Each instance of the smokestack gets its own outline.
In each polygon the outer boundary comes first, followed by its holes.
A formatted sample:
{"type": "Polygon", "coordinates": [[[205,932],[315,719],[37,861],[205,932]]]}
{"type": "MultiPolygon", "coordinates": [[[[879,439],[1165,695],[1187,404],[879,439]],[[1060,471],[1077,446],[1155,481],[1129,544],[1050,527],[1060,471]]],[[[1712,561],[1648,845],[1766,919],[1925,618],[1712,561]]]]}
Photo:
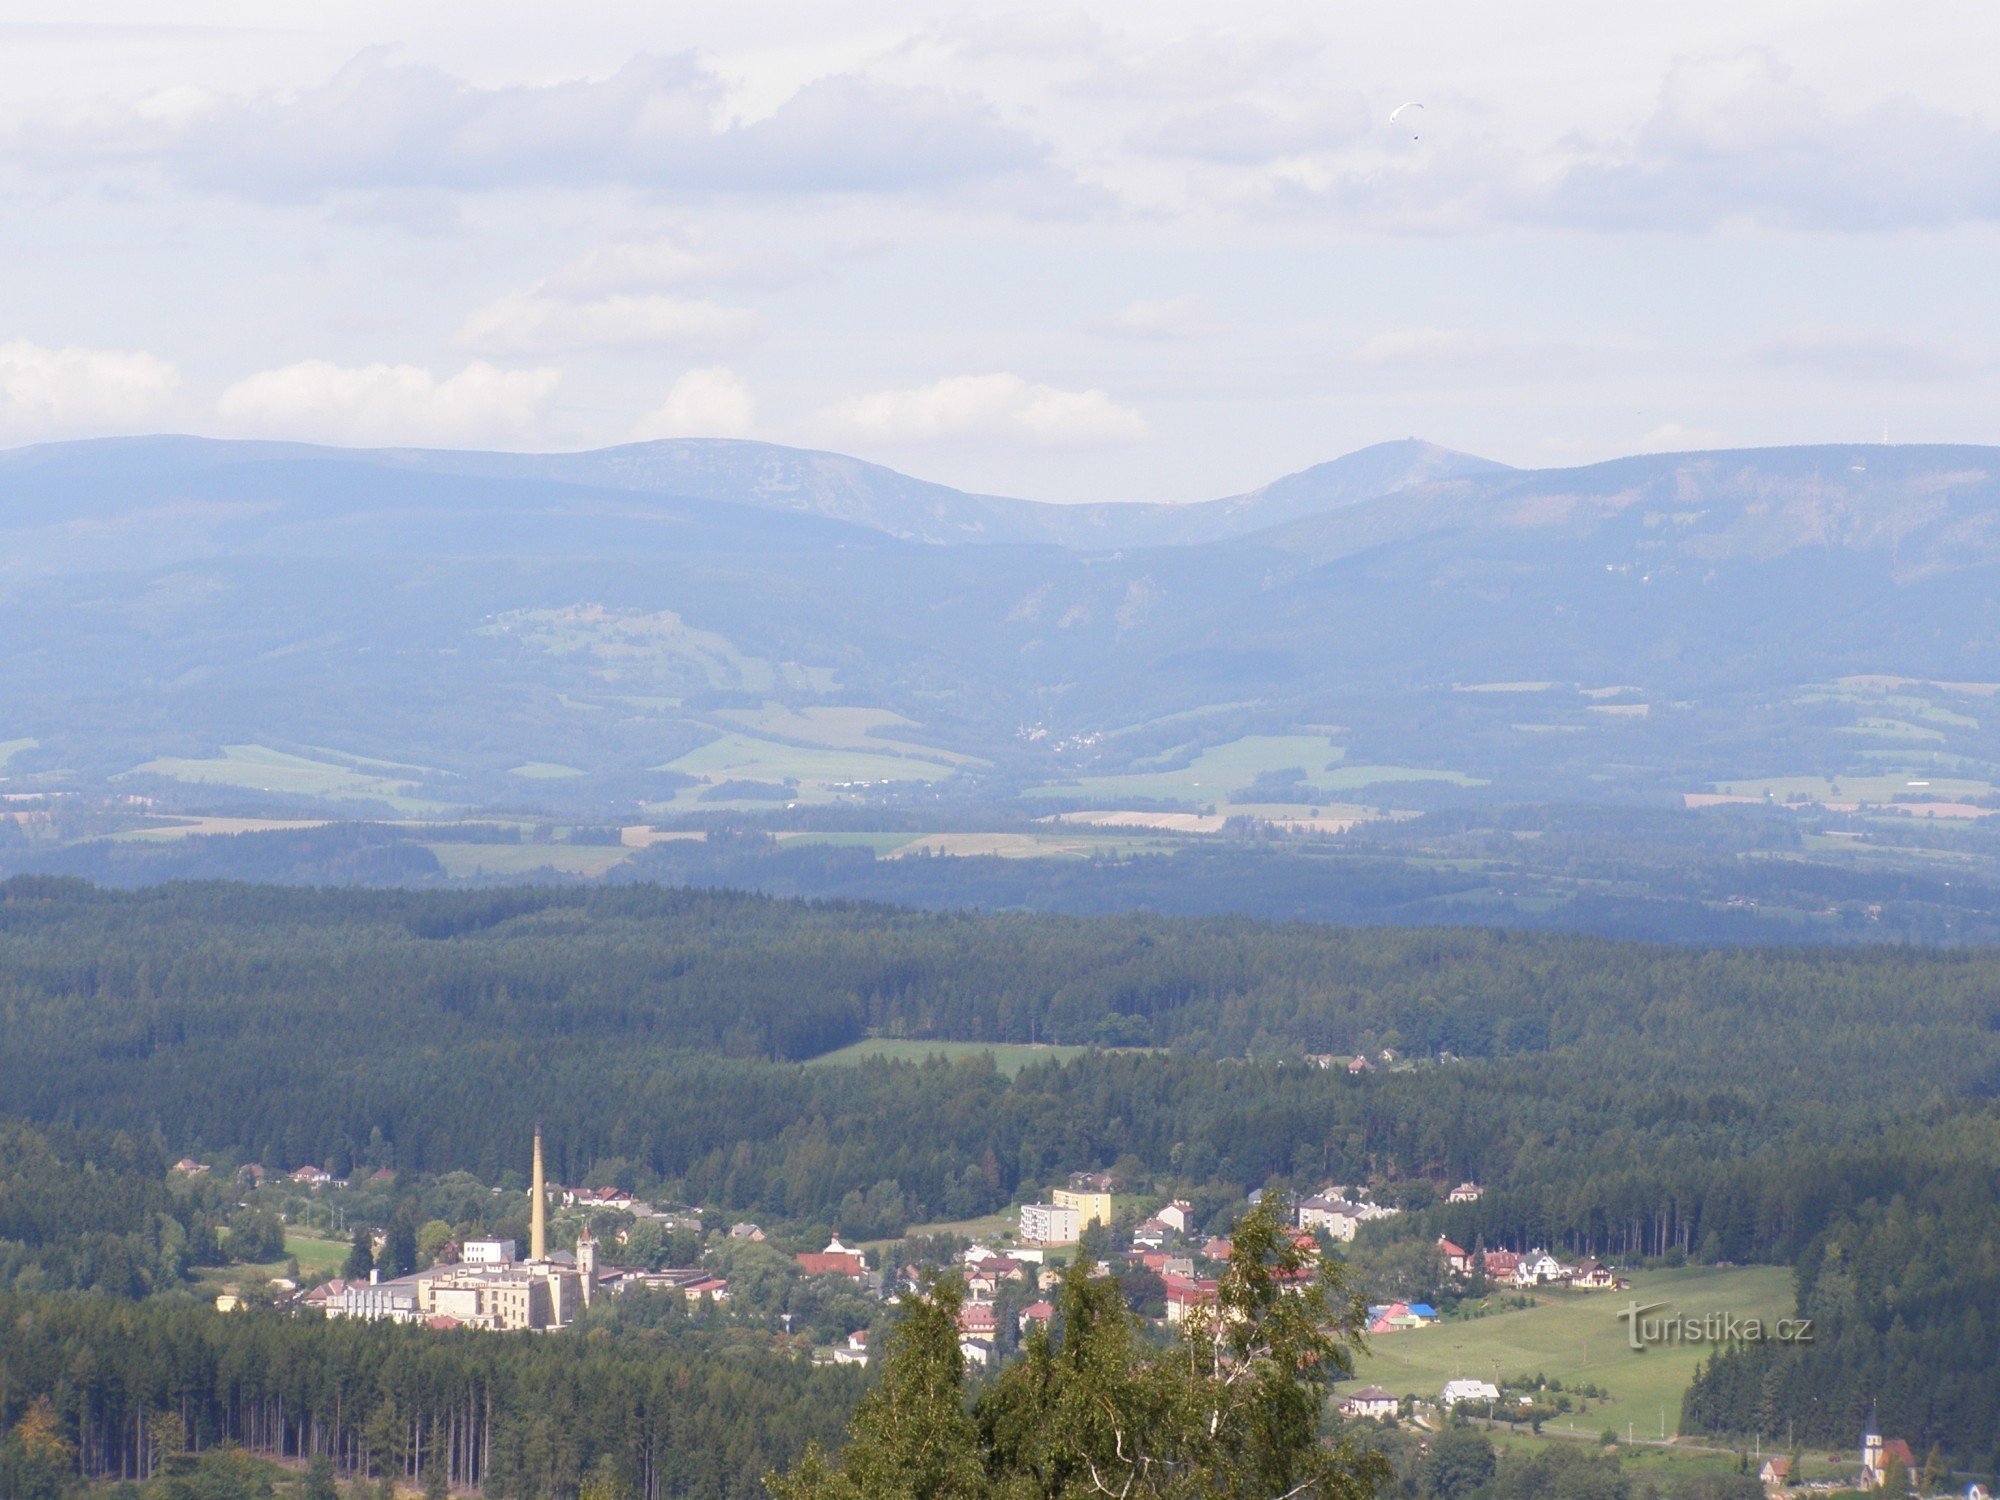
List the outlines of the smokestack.
{"type": "Polygon", "coordinates": [[[531,1226],[531,1261],[544,1262],[547,1257],[546,1234],[546,1194],[541,1130],[538,1124],[534,1134],[532,1179],[531,1226]]]}

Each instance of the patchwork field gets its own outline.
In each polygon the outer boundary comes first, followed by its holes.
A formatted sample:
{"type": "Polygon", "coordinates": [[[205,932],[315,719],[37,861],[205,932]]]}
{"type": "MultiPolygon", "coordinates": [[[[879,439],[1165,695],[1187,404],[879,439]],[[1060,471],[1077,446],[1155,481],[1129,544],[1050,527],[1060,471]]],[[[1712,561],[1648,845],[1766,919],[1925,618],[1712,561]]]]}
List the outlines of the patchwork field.
{"type": "Polygon", "coordinates": [[[1610,1392],[1609,1398],[1550,1425],[1594,1436],[1607,1427],[1624,1434],[1629,1422],[1638,1437],[1672,1436],[1677,1429],[1680,1398],[1697,1365],[1712,1352],[1703,1345],[1679,1345],[1632,1352],[1618,1311],[1632,1301],[1669,1303],[1667,1310],[1690,1318],[1725,1312],[1772,1321],[1793,1313],[1791,1272],[1779,1266],[1721,1269],[1703,1268],[1633,1273],[1631,1292],[1546,1293],[1535,1307],[1370,1338],[1370,1352],[1357,1363],[1357,1381],[1377,1383],[1393,1392],[1433,1398],[1446,1380],[1459,1376],[1492,1380],[1536,1373],[1570,1383],[1592,1383],[1610,1392]]]}
{"type": "Polygon", "coordinates": [[[1897,772],[1836,777],[1804,776],[1757,778],[1717,783],[1716,792],[1726,795],[1768,799],[1777,802],[1840,802],[1887,804],[1898,800],[1960,802],[1992,795],[1996,787],[1987,780],[1897,772]]]}
{"type": "Polygon", "coordinates": [[[712,715],[717,720],[753,734],[833,749],[869,751],[914,757],[950,765],[983,764],[975,757],[910,741],[898,732],[920,728],[915,722],[883,707],[819,706],[793,708],[772,701],[756,709],[725,709],[712,715]]]}
{"type": "MultiPolygon", "coordinates": [[[[1027,795],[1085,799],[1112,807],[1128,800],[1212,804],[1217,815],[1237,810],[1224,805],[1232,794],[1249,790],[1259,777],[1296,768],[1303,773],[1303,785],[1322,802],[1336,800],[1339,793],[1396,782],[1442,781],[1465,786],[1484,784],[1459,772],[1427,768],[1345,763],[1345,751],[1324,737],[1312,735],[1252,735],[1199,751],[1185,765],[1045,784],[1027,795]]],[[[1284,803],[1304,815],[1310,803],[1284,803]]]]}
{"type": "Polygon", "coordinates": [[[379,800],[409,814],[437,810],[443,805],[415,795],[418,784],[404,776],[384,774],[378,768],[388,764],[357,757],[318,759],[252,743],[224,745],[220,756],[209,758],[164,757],[141,764],[127,775],[152,775],[192,784],[224,785],[251,790],[311,797],[379,800]]]}
{"type": "Polygon", "coordinates": [[[788,744],[732,730],[660,767],[700,778],[704,785],[681,789],[671,801],[674,807],[727,806],[740,799],[744,805],[769,805],[771,801],[832,802],[874,783],[945,780],[955,773],[953,766],[932,753],[901,755],[879,751],[788,744]],[[781,798],[719,799],[702,797],[703,789],[735,780],[786,788],[789,795],[781,798]]]}

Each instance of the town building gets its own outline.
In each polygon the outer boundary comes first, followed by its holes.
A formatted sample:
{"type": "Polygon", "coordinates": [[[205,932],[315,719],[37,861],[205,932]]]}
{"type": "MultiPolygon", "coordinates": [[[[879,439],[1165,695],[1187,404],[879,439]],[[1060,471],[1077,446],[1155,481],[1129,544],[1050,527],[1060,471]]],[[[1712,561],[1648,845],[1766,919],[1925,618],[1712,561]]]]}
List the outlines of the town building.
{"type": "Polygon", "coordinates": [[[1110,1227],[1114,1216],[1113,1198],[1111,1192],[1092,1189],[1065,1188],[1052,1191],[1051,1201],[1054,1206],[1073,1209],[1077,1214],[1079,1231],[1094,1224],[1110,1227]]]}
{"type": "Polygon", "coordinates": [[[1080,1236],[1081,1223],[1078,1212],[1074,1207],[1061,1204],[1037,1204],[1023,1205],[1020,1210],[1020,1237],[1031,1244],[1052,1245],[1075,1244],[1080,1236]]]}
{"type": "Polygon", "coordinates": [[[865,1261],[860,1254],[845,1247],[835,1236],[821,1253],[808,1252],[795,1255],[794,1260],[806,1274],[811,1276],[830,1275],[844,1276],[859,1283],[866,1281],[867,1271],[865,1261]]]}
{"type": "Polygon", "coordinates": [[[1183,1199],[1175,1199],[1160,1210],[1155,1218],[1178,1234],[1184,1235],[1189,1232],[1193,1213],[1192,1205],[1183,1199]]]}
{"type": "Polygon", "coordinates": [[[1446,1198],[1449,1203],[1458,1203],[1477,1202],[1483,1195],[1483,1189],[1479,1183],[1468,1180],[1461,1183],[1450,1191],[1446,1198]]]}
{"type": "Polygon", "coordinates": [[[1462,1275],[1468,1273],[1471,1267],[1471,1259],[1467,1251],[1441,1234],[1437,1241],[1437,1247],[1449,1273],[1456,1275],[1462,1275]]]}
{"type": "Polygon", "coordinates": [[[1298,1225],[1304,1229],[1324,1229],[1334,1238],[1346,1243],[1353,1240],[1360,1224],[1367,1216],[1361,1205],[1345,1200],[1315,1195],[1303,1201],[1298,1208],[1298,1225]]]}

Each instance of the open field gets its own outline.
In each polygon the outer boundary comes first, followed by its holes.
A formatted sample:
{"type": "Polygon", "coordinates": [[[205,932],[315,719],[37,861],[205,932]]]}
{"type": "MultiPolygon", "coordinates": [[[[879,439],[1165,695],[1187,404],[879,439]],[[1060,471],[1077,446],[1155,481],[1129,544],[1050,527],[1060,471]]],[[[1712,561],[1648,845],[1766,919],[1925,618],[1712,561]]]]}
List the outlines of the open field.
{"type": "Polygon", "coordinates": [[[4,769],[8,762],[16,755],[37,747],[40,741],[32,738],[17,738],[8,740],[0,740],[0,769],[4,769]]]}
{"type": "Polygon", "coordinates": [[[1668,1311],[1690,1318],[1717,1312],[1760,1317],[1768,1323],[1794,1312],[1791,1272],[1778,1266],[1722,1269],[1703,1268],[1633,1273],[1631,1292],[1542,1293],[1536,1306],[1371,1338],[1369,1353],[1357,1362],[1357,1380],[1378,1383],[1395,1393],[1434,1398],[1445,1381],[1459,1375],[1490,1380],[1537,1373],[1571,1383],[1592,1383],[1610,1392],[1609,1398],[1551,1424],[1595,1436],[1607,1427],[1651,1437],[1676,1433],[1681,1396],[1695,1368],[1711,1351],[1704,1345],[1679,1345],[1632,1352],[1618,1311],[1632,1301],[1669,1303],[1668,1311]]]}
{"type": "MultiPolygon", "coordinates": [[[[659,767],[698,777],[710,785],[731,781],[751,781],[790,787],[792,795],[785,800],[828,803],[866,783],[940,781],[955,773],[943,760],[870,751],[784,744],[734,730],[659,767]]],[[[728,802],[702,801],[703,786],[683,788],[672,801],[676,807],[729,806],[728,802]]]]}
{"type": "Polygon", "coordinates": [[[907,756],[951,765],[984,764],[972,756],[922,744],[899,737],[896,731],[920,728],[915,722],[884,707],[816,706],[793,708],[772,701],[756,709],[727,709],[716,711],[713,717],[735,728],[759,735],[833,749],[857,750],[907,756]]]}
{"type": "Polygon", "coordinates": [[[1048,1044],[989,1043],[881,1038],[870,1038],[812,1059],[804,1066],[850,1066],[877,1057],[916,1062],[939,1056],[951,1059],[982,1055],[991,1056],[998,1072],[1011,1078],[1031,1064],[1060,1060],[1086,1054],[1091,1048],[1048,1044]]]}
{"type": "Polygon", "coordinates": [[[350,1243],[288,1229],[285,1240],[287,1254],[298,1261],[302,1276],[309,1280],[319,1276],[338,1274],[352,1248],[350,1243]]]}
{"type": "Polygon", "coordinates": [[[330,760],[318,760],[253,743],[224,745],[221,756],[210,758],[164,757],[136,766],[130,775],[146,774],[194,784],[223,785],[273,793],[326,798],[366,798],[383,801],[405,812],[418,813],[438,808],[439,804],[413,796],[417,786],[413,781],[382,775],[330,760]]]}
{"type": "Polygon", "coordinates": [[[511,768],[509,774],[528,780],[548,780],[578,777],[587,774],[579,768],[558,763],[531,761],[511,768]]]}
{"type": "Polygon", "coordinates": [[[1995,786],[1989,781],[1940,776],[1934,777],[1918,772],[1896,772],[1829,778],[1809,775],[1749,779],[1716,783],[1715,791],[1727,795],[1769,799],[1779,803],[1799,801],[1868,804],[1889,804],[1900,798],[1913,801],[1963,802],[1994,794],[1995,786]]]}
{"type": "Polygon", "coordinates": [[[1201,750],[1185,766],[1048,783],[1027,794],[1044,797],[1083,797],[1112,808],[1129,801],[1188,802],[1212,805],[1217,816],[1250,809],[1230,807],[1227,798],[1250,787],[1260,775],[1295,768],[1302,772],[1309,794],[1322,803],[1336,800],[1336,793],[1401,781],[1445,781],[1460,785],[1481,785],[1476,779],[1454,771],[1386,765],[1347,765],[1344,751],[1325,737],[1310,735],[1253,735],[1201,750]]]}
{"type": "Polygon", "coordinates": [[[156,825],[130,830],[114,835],[115,839],[157,841],[208,835],[223,835],[303,829],[328,826],[326,819],[268,819],[201,815],[182,818],[164,818],[156,825]]]}
{"type": "Polygon", "coordinates": [[[591,845],[434,843],[425,845],[437,858],[451,878],[524,876],[543,870],[592,877],[602,874],[631,856],[629,847],[591,845]]]}

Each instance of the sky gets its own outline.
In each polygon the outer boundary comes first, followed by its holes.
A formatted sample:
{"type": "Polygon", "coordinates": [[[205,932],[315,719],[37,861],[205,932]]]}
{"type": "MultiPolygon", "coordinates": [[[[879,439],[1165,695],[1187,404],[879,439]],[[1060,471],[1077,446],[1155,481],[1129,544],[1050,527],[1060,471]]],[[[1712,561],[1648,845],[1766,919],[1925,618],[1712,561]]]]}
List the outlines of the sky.
{"type": "Polygon", "coordinates": [[[1640,8],[1555,0],[1201,4],[677,3],[293,3],[181,0],[166,26],[156,4],[0,0],[0,445],[164,430],[367,445],[577,449],[663,436],[735,436],[838,450],[968,489],[1055,501],[1211,499],[1383,439],[1417,436],[1519,465],[1565,465],[1644,451],[1825,441],[2000,442],[2000,98],[1990,86],[2000,15],[1989,3],[1703,0],[1640,8]]]}

